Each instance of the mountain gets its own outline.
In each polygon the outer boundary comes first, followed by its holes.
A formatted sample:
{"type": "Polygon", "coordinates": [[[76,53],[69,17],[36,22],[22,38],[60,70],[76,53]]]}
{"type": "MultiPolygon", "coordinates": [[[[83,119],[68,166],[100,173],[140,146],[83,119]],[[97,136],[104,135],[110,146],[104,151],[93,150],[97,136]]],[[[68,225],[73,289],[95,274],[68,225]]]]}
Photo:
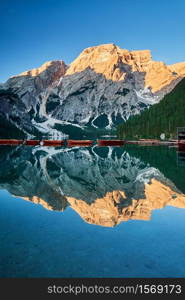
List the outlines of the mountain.
{"type": "Polygon", "coordinates": [[[56,81],[60,79],[64,76],[67,67],[63,61],[52,61],[44,64],[39,68],[24,72],[17,76],[11,77],[5,84],[1,85],[0,94],[0,117],[7,122],[15,125],[24,135],[28,134],[36,136],[50,132],[51,134],[55,134],[56,131],[51,128],[48,124],[48,117],[45,116],[44,107],[44,99],[55,84],[56,81]]]}
{"type": "Polygon", "coordinates": [[[171,92],[164,97],[159,103],[155,104],[151,107],[140,114],[141,115],[134,116],[118,127],[118,136],[126,138],[159,138],[161,133],[165,133],[165,137],[176,138],[177,132],[177,127],[185,127],[185,79],[182,79],[171,92]]]}
{"type": "Polygon", "coordinates": [[[76,131],[83,136],[86,128],[93,129],[97,128],[106,129],[114,128],[117,124],[127,120],[130,116],[138,114],[143,110],[154,104],[159,102],[166,94],[170,92],[185,75],[185,63],[180,63],[168,66],[164,64],[166,63],[153,61],[149,50],[133,51],[122,49],[112,43],[98,46],[87,48],[68,66],[62,61],[55,61],[47,62],[39,68],[24,72],[16,76],[12,77],[4,84],[0,88],[0,116],[26,133],[37,136],[38,135],[49,134],[54,136],[62,132],[70,134],[71,130],[76,131]]]}
{"type": "MultiPolygon", "coordinates": [[[[5,147],[0,146],[0,161],[1,165],[0,174],[0,188],[5,189],[15,196],[20,197],[27,201],[42,205],[45,209],[56,210],[62,212],[69,206],[74,210],[87,222],[93,224],[110,227],[115,226],[121,222],[132,219],[149,220],[154,209],[162,208],[168,205],[185,208],[185,194],[180,190],[178,185],[174,184],[170,179],[166,177],[166,169],[164,174],[158,169],[154,167],[146,161],[139,159],[136,147],[129,147],[127,150],[119,148],[80,148],[76,149],[37,147],[33,148],[24,146],[20,147],[5,147]],[[134,148],[136,152],[135,156],[129,153],[134,153],[134,148]]],[[[168,166],[168,168],[180,175],[180,171],[176,165],[168,166]]],[[[166,152],[159,153],[163,160],[168,162],[166,152]]],[[[156,152],[153,151],[152,155],[157,161],[156,152]]],[[[182,179],[184,171],[182,167],[182,179]]]]}

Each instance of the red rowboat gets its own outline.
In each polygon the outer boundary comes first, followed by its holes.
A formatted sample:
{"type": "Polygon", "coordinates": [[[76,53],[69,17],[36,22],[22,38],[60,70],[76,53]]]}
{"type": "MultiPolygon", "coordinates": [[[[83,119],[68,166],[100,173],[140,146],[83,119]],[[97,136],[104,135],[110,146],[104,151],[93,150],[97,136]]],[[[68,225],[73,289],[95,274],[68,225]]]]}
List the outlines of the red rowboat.
{"type": "Polygon", "coordinates": [[[24,145],[28,145],[33,146],[41,144],[40,143],[40,141],[38,140],[27,140],[23,141],[23,143],[24,145]]]}
{"type": "Polygon", "coordinates": [[[0,145],[19,145],[23,143],[23,140],[9,139],[1,139],[0,141],[0,145]]]}
{"type": "Polygon", "coordinates": [[[39,143],[45,146],[64,146],[65,142],[64,140],[44,140],[39,143]]]}
{"type": "Polygon", "coordinates": [[[68,147],[79,146],[84,146],[89,147],[87,146],[92,146],[93,142],[94,141],[88,140],[67,140],[67,145],[68,147]]]}
{"type": "Polygon", "coordinates": [[[125,142],[124,140],[97,140],[98,146],[122,146],[126,143],[125,142]]]}

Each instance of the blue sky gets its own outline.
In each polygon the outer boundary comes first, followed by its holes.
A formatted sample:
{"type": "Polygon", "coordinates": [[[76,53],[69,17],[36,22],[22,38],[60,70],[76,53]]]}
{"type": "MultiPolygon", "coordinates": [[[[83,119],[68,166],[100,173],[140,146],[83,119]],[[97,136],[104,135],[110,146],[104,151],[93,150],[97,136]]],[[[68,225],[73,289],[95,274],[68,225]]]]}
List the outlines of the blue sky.
{"type": "Polygon", "coordinates": [[[153,59],[166,62],[168,64],[185,61],[185,0],[134,0],[130,1],[120,0],[34,0],[0,0],[0,9],[1,13],[0,24],[0,36],[1,40],[0,53],[0,82],[4,81],[11,76],[32,68],[40,66],[44,62],[49,60],[62,59],[68,64],[75,59],[83,49],[92,46],[107,43],[114,43],[122,48],[131,50],[148,49],[152,51],[153,59]]]}

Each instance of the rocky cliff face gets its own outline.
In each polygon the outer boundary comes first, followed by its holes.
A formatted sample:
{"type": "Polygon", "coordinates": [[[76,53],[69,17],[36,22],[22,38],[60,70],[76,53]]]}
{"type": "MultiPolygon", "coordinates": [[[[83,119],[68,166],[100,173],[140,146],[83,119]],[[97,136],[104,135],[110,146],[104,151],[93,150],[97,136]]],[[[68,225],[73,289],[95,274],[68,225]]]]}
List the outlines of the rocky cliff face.
{"type": "Polygon", "coordinates": [[[9,147],[5,151],[0,149],[0,161],[2,167],[0,171],[0,188],[5,189],[17,197],[21,197],[36,204],[41,204],[45,209],[62,211],[68,206],[75,210],[86,222],[93,224],[110,227],[115,226],[121,222],[133,219],[149,220],[154,209],[158,209],[170,205],[177,207],[185,208],[185,195],[178,190],[173,183],[169,180],[157,169],[135,157],[122,149],[102,149],[98,148],[90,149],[58,149],[42,147],[38,148],[18,147],[16,149],[9,147]]]}
{"type": "Polygon", "coordinates": [[[44,64],[39,68],[24,72],[19,75],[10,78],[5,84],[1,86],[0,95],[0,115],[6,120],[16,125],[20,129],[24,132],[33,135],[38,135],[40,131],[40,133],[55,133],[50,126],[47,126],[48,116],[47,118],[42,110],[43,103],[43,99],[49,92],[55,84],[56,81],[62,78],[66,71],[67,67],[63,61],[52,61],[44,64]],[[44,120],[46,122],[44,125],[44,120]]]}
{"type": "Polygon", "coordinates": [[[133,51],[129,51],[125,49],[122,49],[117,46],[113,44],[108,44],[89,48],[84,50],[80,55],[70,66],[65,75],[71,75],[75,73],[84,71],[88,68],[90,68],[96,72],[96,73],[104,75],[107,80],[118,81],[125,81],[130,74],[130,79],[134,79],[136,85],[136,89],[141,88],[149,88],[153,92],[159,91],[164,87],[171,83],[174,78],[170,70],[164,63],[160,62],[156,62],[152,60],[151,54],[149,50],[133,51]]]}
{"type": "MultiPolygon", "coordinates": [[[[172,90],[177,83],[185,76],[185,63],[168,66],[161,62],[152,61],[150,50],[134,51],[130,51],[120,48],[113,44],[106,44],[101,46],[91,47],[86,49],[67,67],[63,61],[57,61],[49,62],[37,69],[25,72],[8,80],[1,89],[17,96],[19,100],[18,104],[12,103],[6,116],[7,119],[13,117],[13,121],[24,128],[24,121],[21,125],[21,110],[27,115],[27,121],[26,132],[29,128],[31,133],[38,131],[44,133],[53,132],[65,125],[71,124],[78,127],[88,126],[100,128],[110,128],[121,122],[125,121],[132,115],[140,113],[140,111],[161,100],[165,94],[172,90]]],[[[6,99],[2,98],[0,109],[1,114],[6,106],[6,99]]]]}
{"type": "Polygon", "coordinates": [[[183,77],[185,76],[185,62],[181,62],[183,63],[178,63],[171,65],[168,66],[169,69],[174,73],[176,73],[176,75],[183,77]]]}

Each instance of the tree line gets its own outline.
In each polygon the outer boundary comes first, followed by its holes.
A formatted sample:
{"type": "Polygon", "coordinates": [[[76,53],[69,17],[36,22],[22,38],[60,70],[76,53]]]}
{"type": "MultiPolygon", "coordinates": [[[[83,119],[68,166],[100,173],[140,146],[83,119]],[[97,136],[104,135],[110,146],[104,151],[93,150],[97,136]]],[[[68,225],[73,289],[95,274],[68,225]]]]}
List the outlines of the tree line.
{"type": "Polygon", "coordinates": [[[158,103],[143,111],[141,114],[133,116],[128,120],[124,123],[120,124],[117,129],[117,134],[119,138],[129,139],[152,138],[159,138],[162,132],[165,134],[166,138],[176,138],[177,127],[185,127],[185,78],[183,78],[172,91],[168,94],[158,103]]]}

